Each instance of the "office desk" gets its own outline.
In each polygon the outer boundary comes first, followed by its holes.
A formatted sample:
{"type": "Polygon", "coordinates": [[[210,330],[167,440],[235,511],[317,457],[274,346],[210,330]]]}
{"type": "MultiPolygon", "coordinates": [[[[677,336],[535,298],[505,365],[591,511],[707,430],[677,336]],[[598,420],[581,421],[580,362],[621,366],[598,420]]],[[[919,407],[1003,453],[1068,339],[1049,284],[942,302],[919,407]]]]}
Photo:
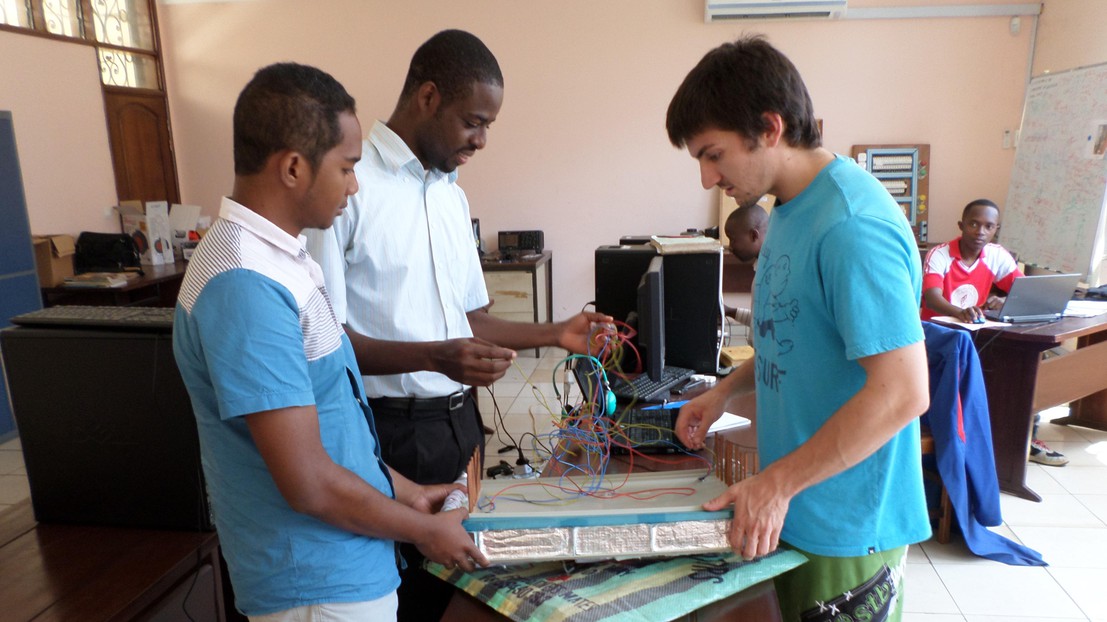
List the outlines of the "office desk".
{"type": "Polygon", "coordinates": [[[36,524],[28,501],[0,513],[0,616],[7,621],[108,622],[134,620],[168,622],[182,620],[224,621],[223,575],[220,566],[218,540],[214,532],[169,531],[55,524],[36,524]]]}
{"type": "Polygon", "coordinates": [[[71,287],[61,286],[42,288],[41,292],[44,306],[65,305],[120,306],[151,306],[174,307],[188,263],[180,261],[173,264],[154,266],[141,266],[145,274],[119,287],[105,288],[71,287]]]}
{"type": "Polygon", "coordinates": [[[1025,472],[1035,412],[1072,401],[1072,414],[1054,423],[1081,425],[1107,431],[1107,331],[1107,314],[1091,318],[1065,318],[1054,323],[1018,325],[1001,328],[981,328],[973,338],[979,353],[988,397],[997,475],[1001,490],[1029,500],[1040,501],[1041,497],[1025,485],[1025,472]],[[1071,353],[1058,356],[1042,356],[1045,352],[1070,339],[1078,339],[1078,348],[1071,353]]]}

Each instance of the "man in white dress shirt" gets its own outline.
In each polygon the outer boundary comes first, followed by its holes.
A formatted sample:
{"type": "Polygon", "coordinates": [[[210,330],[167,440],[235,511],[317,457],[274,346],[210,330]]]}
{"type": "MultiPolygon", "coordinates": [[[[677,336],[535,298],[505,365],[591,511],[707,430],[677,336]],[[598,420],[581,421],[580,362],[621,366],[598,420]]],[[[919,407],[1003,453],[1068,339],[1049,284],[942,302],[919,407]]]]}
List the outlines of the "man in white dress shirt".
{"type": "MultiPolygon", "coordinates": [[[[309,251],[322,266],[338,317],[350,334],[379,431],[385,462],[413,481],[428,484],[454,481],[477,446],[484,447],[483,427],[468,386],[486,386],[503,376],[519,349],[553,345],[584,353],[593,323],[612,321],[602,314],[582,313],[564,322],[537,324],[506,322],[485,312],[489,302],[473,237],[466,193],[456,184],[457,168],[485,146],[489,127],[497,115],[503,99],[503,78],[495,57],[477,37],[463,31],[449,30],[436,34],[415,52],[397,106],[387,123],[375,122],[363,147],[362,159],[355,169],[360,189],[329,231],[309,232],[309,251]]],[[[438,620],[447,604],[453,588],[419,569],[422,559],[413,546],[402,549],[409,563],[399,591],[399,620],[438,620]]]]}

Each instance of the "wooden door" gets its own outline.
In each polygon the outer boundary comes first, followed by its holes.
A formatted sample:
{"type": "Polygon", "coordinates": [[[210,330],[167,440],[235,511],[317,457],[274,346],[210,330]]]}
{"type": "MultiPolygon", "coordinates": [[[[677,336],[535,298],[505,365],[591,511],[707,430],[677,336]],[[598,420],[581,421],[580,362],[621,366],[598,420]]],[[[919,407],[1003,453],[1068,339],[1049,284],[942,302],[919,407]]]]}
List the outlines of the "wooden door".
{"type": "Polygon", "coordinates": [[[104,97],[118,198],[122,200],[136,199],[144,201],[165,200],[175,204],[180,202],[178,182],[170,135],[167,103],[164,93],[131,89],[104,88],[104,97]]]}

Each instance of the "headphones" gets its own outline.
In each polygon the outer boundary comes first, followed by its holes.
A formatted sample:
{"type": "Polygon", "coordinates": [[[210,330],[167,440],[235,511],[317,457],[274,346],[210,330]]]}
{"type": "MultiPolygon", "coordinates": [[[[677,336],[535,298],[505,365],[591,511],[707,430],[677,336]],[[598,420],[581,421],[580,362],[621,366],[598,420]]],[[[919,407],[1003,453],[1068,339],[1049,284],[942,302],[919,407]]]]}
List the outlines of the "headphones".
{"type": "MultiPolygon", "coordinates": [[[[606,372],[601,362],[597,357],[588,355],[578,355],[574,354],[569,356],[566,361],[574,359],[589,359],[595,366],[599,373],[600,382],[603,389],[602,403],[597,402],[603,409],[599,416],[614,416],[617,410],[617,397],[611,389],[610,385],[606,372]]],[[[586,389],[583,387],[580,388],[582,392],[586,389]]],[[[556,382],[554,388],[556,394],[556,382]]]]}

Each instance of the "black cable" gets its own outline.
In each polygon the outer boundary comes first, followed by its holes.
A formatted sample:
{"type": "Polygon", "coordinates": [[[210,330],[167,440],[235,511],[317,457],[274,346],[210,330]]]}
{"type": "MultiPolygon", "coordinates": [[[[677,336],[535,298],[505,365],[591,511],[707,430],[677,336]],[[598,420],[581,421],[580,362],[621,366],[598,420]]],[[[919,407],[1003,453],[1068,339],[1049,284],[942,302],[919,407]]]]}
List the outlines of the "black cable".
{"type": "Polygon", "coordinates": [[[503,414],[499,406],[494,393],[493,384],[485,387],[493,401],[493,416],[496,427],[496,437],[498,441],[511,448],[521,450],[518,443],[507,429],[503,418],[503,414]],[[501,434],[501,429],[511,442],[509,445],[505,443],[501,434]]]}

